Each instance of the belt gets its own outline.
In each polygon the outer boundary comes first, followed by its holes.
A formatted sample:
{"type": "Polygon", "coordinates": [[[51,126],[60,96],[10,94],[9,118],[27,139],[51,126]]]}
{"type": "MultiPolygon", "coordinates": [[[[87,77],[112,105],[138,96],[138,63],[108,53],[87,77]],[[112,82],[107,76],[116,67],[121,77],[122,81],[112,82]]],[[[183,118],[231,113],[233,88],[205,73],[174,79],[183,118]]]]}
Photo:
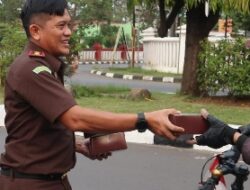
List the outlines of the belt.
{"type": "Polygon", "coordinates": [[[52,181],[57,180],[63,180],[67,175],[66,173],[64,174],[57,173],[53,174],[31,174],[19,172],[14,170],[15,169],[9,168],[1,168],[0,171],[1,175],[2,175],[15,178],[33,179],[42,180],[52,181]]]}

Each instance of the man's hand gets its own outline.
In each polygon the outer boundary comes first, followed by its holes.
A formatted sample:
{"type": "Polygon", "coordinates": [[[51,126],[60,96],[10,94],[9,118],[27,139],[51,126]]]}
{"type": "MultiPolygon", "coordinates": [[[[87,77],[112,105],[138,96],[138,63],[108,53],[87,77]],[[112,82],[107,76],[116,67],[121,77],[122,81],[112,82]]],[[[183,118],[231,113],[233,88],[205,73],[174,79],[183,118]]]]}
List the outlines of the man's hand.
{"type": "Polygon", "coordinates": [[[170,122],[169,117],[170,114],[180,114],[180,111],[178,111],[174,109],[163,109],[165,110],[161,110],[152,112],[145,113],[145,117],[148,123],[149,130],[150,130],[154,133],[160,136],[167,138],[171,140],[174,140],[180,135],[184,132],[184,129],[175,125],[170,122]]]}
{"type": "Polygon", "coordinates": [[[199,145],[204,145],[208,146],[212,148],[219,148],[228,144],[234,144],[233,139],[235,132],[237,132],[237,130],[230,127],[227,124],[211,115],[204,109],[201,110],[201,115],[206,119],[209,125],[209,129],[202,135],[198,136],[196,136],[196,143],[199,145]]]}
{"type": "Polygon", "coordinates": [[[75,148],[76,152],[80,153],[89,158],[89,159],[96,160],[96,159],[102,161],[100,160],[107,159],[110,155],[111,157],[111,152],[109,152],[102,154],[94,156],[90,155],[89,148],[88,148],[89,143],[89,139],[85,139],[82,137],[76,137],[76,141],[75,148]]]}

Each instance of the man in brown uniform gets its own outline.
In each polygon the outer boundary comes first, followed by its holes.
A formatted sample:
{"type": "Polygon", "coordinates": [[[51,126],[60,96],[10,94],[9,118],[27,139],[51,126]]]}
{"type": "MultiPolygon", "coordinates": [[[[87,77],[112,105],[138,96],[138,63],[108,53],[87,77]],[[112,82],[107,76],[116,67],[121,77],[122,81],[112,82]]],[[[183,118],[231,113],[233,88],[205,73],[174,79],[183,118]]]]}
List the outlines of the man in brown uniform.
{"type": "MultiPolygon", "coordinates": [[[[4,103],[6,112],[5,125],[8,133],[5,146],[5,153],[1,154],[0,164],[1,168],[0,185],[0,190],[56,190],[71,189],[67,179],[66,173],[75,166],[75,152],[81,153],[90,158],[87,144],[75,142],[74,131],[80,131],[90,133],[107,133],[125,131],[129,131],[137,129],[142,132],[148,129],[157,134],[173,140],[185,130],[174,125],[168,120],[168,115],[179,113],[174,109],[168,109],[145,113],[135,114],[119,114],[95,110],[78,106],[72,96],[64,89],[63,80],[63,72],[65,65],[58,57],[69,54],[69,40],[71,35],[70,24],[71,18],[67,9],[67,2],[64,0],[27,0],[24,5],[21,13],[21,17],[28,39],[28,44],[22,53],[12,64],[7,75],[5,91],[5,99],[4,103]]],[[[110,155],[108,153],[91,158],[100,160],[110,155]]]]}

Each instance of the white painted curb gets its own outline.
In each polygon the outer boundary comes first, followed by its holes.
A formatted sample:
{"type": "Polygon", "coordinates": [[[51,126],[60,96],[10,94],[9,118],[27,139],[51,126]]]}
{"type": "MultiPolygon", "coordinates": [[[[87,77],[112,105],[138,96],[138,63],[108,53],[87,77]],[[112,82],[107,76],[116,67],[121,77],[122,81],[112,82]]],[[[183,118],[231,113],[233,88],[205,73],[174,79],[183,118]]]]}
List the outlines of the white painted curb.
{"type": "Polygon", "coordinates": [[[4,127],[4,122],[5,114],[4,105],[0,105],[0,127],[4,127]]]}
{"type": "MultiPolygon", "coordinates": [[[[148,130],[144,133],[140,133],[136,131],[126,132],[125,133],[125,137],[127,142],[137,143],[150,144],[154,144],[154,134],[148,130]]],[[[206,146],[201,146],[195,145],[194,144],[193,149],[204,151],[203,150],[207,151],[218,152],[222,152],[229,149],[231,146],[232,145],[228,145],[223,147],[219,149],[213,149],[206,146]]],[[[4,127],[5,110],[3,105],[0,105],[0,127],[4,127]]],[[[234,128],[238,128],[240,126],[236,125],[229,125],[234,128]]],[[[76,132],[77,135],[83,135],[83,133],[81,132],[76,132]]]]}

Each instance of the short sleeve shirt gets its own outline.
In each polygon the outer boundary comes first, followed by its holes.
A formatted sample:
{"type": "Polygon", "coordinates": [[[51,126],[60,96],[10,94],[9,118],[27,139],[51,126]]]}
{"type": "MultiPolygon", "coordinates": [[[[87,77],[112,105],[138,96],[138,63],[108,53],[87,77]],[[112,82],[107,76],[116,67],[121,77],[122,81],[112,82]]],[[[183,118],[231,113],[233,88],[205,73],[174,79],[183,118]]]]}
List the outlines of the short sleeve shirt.
{"type": "Polygon", "coordinates": [[[64,88],[63,81],[63,71],[64,63],[59,59],[51,55],[30,41],[22,54],[11,64],[7,77],[5,87],[5,107],[6,113],[5,124],[7,131],[7,135],[5,147],[5,152],[1,156],[0,164],[11,167],[21,172],[30,173],[48,174],[53,173],[62,173],[71,169],[75,165],[74,133],[58,122],[58,117],[77,103],[69,92],[64,88]]]}

